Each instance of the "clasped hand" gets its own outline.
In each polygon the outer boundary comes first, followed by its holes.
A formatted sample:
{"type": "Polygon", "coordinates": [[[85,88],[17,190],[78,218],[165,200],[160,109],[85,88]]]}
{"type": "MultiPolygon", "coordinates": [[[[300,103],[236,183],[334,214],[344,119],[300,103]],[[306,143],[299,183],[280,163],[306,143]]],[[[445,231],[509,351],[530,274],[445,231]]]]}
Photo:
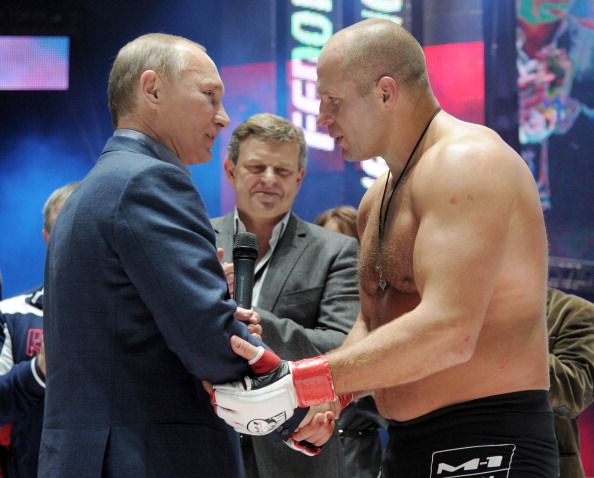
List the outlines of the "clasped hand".
{"type": "MultiPolygon", "coordinates": [[[[246,377],[237,382],[214,385],[211,396],[216,413],[238,432],[253,435],[264,435],[272,432],[293,416],[295,408],[305,405],[300,401],[293,385],[292,368],[291,362],[281,360],[276,354],[261,347],[256,347],[234,335],[231,339],[231,346],[236,354],[248,360],[255,375],[246,377]]],[[[340,408],[337,401],[312,406],[292,436],[286,443],[291,447],[310,455],[320,452],[315,448],[322,445],[331,437],[340,408]],[[316,445],[311,448],[309,444],[316,445]]]]}

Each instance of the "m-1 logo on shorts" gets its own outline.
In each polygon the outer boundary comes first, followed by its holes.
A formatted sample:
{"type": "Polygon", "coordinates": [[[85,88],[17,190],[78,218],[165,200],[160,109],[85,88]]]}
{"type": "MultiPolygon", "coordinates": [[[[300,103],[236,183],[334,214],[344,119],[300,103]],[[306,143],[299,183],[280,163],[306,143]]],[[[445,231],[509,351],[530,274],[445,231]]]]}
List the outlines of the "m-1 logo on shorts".
{"type": "Polygon", "coordinates": [[[516,447],[512,444],[504,444],[502,445],[488,445],[437,451],[433,453],[432,458],[430,478],[462,478],[466,477],[479,478],[508,478],[513,456],[516,447]]]}

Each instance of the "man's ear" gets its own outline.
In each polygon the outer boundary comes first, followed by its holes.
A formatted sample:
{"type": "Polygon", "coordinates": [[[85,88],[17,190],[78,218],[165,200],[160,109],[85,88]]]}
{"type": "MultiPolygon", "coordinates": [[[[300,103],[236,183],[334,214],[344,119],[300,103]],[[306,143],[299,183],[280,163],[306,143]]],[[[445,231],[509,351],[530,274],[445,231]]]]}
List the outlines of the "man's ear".
{"type": "Polygon", "coordinates": [[[235,175],[235,164],[227,157],[226,157],[223,163],[223,165],[226,177],[229,184],[233,187],[234,187],[235,175]]]}
{"type": "Polygon", "coordinates": [[[394,106],[397,100],[399,91],[398,86],[395,80],[391,77],[387,76],[382,76],[378,81],[377,86],[383,102],[386,107],[390,108],[394,106]]]}
{"type": "Polygon", "coordinates": [[[306,172],[305,167],[298,172],[297,181],[299,188],[301,186],[306,172]]]}
{"type": "Polygon", "coordinates": [[[158,74],[152,70],[146,70],[141,75],[139,80],[141,92],[141,96],[148,105],[153,108],[159,105],[162,83],[158,74]]]}

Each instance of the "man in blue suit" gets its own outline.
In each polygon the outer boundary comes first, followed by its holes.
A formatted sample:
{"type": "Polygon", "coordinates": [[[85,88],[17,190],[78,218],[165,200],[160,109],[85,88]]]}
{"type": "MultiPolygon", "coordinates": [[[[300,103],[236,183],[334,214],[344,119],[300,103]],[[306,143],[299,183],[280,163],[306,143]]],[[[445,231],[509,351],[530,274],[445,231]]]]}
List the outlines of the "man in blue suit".
{"type": "Polygon", "coordinates": [[[210,399],[199,381],[206,380],[215,383],[238,379],[248,373],[248,364],[229,349],[229,338],[236,334],[255,344],[261,344],[251,333],[261,333],[258,314],[239,308],[229,297],[226,281],[216,254],[215,239],[202,199],[192,183],[187,166],[210,161],[214,139],[230,121],[222,105],[223,85],[216,67],[202,47],[182,37],[151,33],[135,39],[119,51],[109,76],[109,105],[115,129],[96,164],[65,205],[55,225],[49,245],[45,273],[44,329],[47,364],[45,418],[40,449],[39,476],[44,478],[145,477],[238,477],[243,475],[237,434],[213,413],[210,399]]]}

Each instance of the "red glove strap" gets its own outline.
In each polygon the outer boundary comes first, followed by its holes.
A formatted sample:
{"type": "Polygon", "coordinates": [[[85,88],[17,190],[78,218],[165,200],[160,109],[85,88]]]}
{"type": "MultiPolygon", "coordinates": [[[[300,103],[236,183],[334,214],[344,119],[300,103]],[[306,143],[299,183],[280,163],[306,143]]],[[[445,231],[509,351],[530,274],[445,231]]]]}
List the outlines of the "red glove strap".
{"type": "Polygon", "coordinates": [[[261,356],[252,363],[252,361],[249,362],[251,368],[255,374],[259,375],[267,373],[273,370],[279,365],[281,361],[279,357],[273,352],[266,349],[260,348],[260,350],[264,350],[261,356]]]}
{"type": "Polygon", "coordinates": [[[353,400],[353,393],[351,392],[346,392],[348,393],[340,394],[338,397],[340,404],[342,409],[346,408],[353,400]]]}
{"type": "Polygon", "coordinates": [[[321,355],[316,357],[301,360],[293,363],[292,376],[299,407],[307,407],[321,404],[335,399],[336,395],[334,391],[333,383],[326,355],[321,355]]]}

